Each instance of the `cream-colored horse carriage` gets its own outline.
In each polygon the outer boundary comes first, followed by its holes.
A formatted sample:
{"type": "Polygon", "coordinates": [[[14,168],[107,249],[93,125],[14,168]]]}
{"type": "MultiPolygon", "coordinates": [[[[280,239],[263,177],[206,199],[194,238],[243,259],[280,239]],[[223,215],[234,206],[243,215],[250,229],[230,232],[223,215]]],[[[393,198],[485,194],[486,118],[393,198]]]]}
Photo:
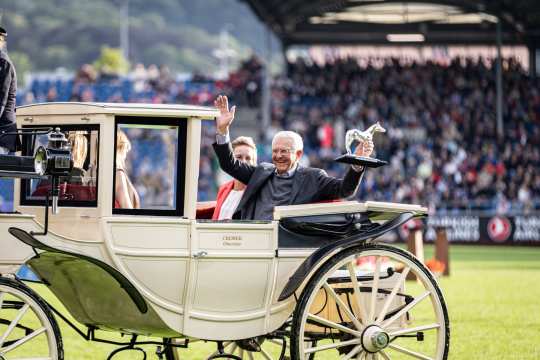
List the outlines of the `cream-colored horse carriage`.
{"type": "Polygon", "coordinates": [[[155,343],[161,347],[160,358],[177,359],[182,349],[197,341],[216,342],[215,352],[194,358],[265,359],[447,359],[449,342],[449,322],[443,297],[431,273],[412,255],[396,247],[375,243],[375,239],[409,220],[426,216],[425,208],[413,205],[353,201],[277,207],[272,221],[210,221],[197,201],[198,181],[208,181],[199,175],[202,123],[219,115],[214,108],[174,105],[52,103],[20,107],[16,119],[23,139],[22,156],[0,155],[0,174],[15,178],[14,197],[15,213],[0,213],[0,359],[64,359],[62,340],[56,318],[67,322],[88,340],[104,341],[100,331],[115,331],[132,337],[108,358],[125,349],[135,349],[141,344],[155,343]],[[15,275],[26,264],[79,324],[74,324],[15,275]],[[126,191],[137,206],[128,209],[118,202],[119,191],[126,191]]]}

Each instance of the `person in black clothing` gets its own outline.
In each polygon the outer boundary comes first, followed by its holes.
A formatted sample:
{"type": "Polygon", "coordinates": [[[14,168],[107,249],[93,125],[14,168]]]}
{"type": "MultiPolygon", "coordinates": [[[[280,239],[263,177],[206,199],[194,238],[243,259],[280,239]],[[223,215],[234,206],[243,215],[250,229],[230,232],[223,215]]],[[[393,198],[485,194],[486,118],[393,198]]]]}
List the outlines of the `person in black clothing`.
{"type": "MultiPolygon", "coordinates": [[[[5,29],[0,26],[0,133],[16,131],[16,124],[15,109],[16,101],[17,81],[15,68],[8,56],[6,50],[6,45],[7,33],[5,29]]],[[[18,136],[0,136],[0,154],[7,154],[11,152],[17,151],[18,143],[18,136]]]]}

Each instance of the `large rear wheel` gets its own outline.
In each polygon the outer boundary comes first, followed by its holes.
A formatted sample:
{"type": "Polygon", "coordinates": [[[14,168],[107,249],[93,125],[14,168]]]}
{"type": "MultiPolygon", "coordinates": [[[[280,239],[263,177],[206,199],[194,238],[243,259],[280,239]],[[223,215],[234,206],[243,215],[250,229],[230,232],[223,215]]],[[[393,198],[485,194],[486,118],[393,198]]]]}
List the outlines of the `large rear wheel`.
{"type": "Polygon", "coordinates": [[[448,356],[449,340],[449,321],[445,303],[437,283],[427,268],[408,252],[391,246],[380,244],[371,244],[345,250],[327,261],[313,276],[304,289],[294,313],[291,337],[291,353],[294,359],[305,360],[314,354],[316,359],[359,359],[374,360],[403,359],[446,360],[448,356]],[[305,346],[308,339],[320,339],[315,346],[305,346]]]}
{"type": "Polygon", "coordinates": [[[56,321],[47,304],[33,291],[21,282],[0,276],[0,360],[32,359],[37,360],[63,360],[63,349],[60,331],[56,321]]]}

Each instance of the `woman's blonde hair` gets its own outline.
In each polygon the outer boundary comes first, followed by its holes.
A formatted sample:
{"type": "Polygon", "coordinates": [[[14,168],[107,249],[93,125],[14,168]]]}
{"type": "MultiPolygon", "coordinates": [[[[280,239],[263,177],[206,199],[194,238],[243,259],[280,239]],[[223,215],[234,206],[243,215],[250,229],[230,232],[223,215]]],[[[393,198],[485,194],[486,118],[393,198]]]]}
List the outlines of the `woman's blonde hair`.
{"type": "Polygon", "coordinates": [[[74,161],[74,167],[82,169],[86,160],[88,149],[88,141],[83,131],[77,131],[75,132],[71,132],[68,137],[68,140],[71,145],[72,156],[74,161]]]}
{"type": "Polygon", "coordinates": [[[244,145],[249,147],[253,149],[254,158],[253,160],[255,165],[257,162],[257,149],[254,141],[252,137],[244,136],[240,136],[231,142],[232,149],[233,148],[234,149],[238,146],[244,145]]]}
{"type": "Polygon", "coordinates": [[[117,131],[116,154],[116,167],[124,169],[125,165],[125,159],[128,153],[131,149],[131,143],[129,139],[123,131],[119,130],[117,131]]]}

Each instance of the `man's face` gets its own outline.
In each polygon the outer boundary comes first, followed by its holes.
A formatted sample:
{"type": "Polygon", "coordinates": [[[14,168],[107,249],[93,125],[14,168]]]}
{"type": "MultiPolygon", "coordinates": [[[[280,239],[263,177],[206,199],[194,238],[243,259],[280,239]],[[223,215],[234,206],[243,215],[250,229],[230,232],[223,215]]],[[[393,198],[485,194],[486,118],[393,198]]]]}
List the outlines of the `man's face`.
{"type": "Polygon", "coordinates": [[[251,165],[256,165],[256,158],[254,149],[246,145],[237,145],[233,150],[234,157],[238,160],[247,163],[251,165]]]}
{"type": "Polygon", "coordinates": [[[293,168],[295,166],[302,155],[303,151],[301,150],[294,151],[294,144],[292,139],[285,137],[279,137],[274,139],[272,147],[272,161],[276,168],[278,173],[282,174],[293,168]]]}
{"type": "Polygon", "coordinates": [[[0,49],[4,50],[6,46],[6,38],[4,36],[0,36],[0,49]]]}

